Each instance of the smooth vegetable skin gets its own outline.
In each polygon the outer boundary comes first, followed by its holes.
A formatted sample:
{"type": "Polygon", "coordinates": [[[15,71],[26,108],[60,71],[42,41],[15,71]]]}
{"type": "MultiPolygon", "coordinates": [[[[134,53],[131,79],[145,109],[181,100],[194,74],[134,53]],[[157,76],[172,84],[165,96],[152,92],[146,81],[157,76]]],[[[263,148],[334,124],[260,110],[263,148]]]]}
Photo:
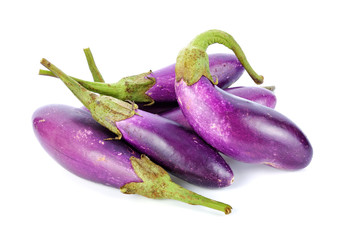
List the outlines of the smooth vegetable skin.
{"type": "Polygon", "coordinates": [[[198,60],[187,54],[193,49],[200,52],[204,57],[206,48],[211,44],[216,42],[221,43],[233,49],[238,58],[243,58],[245,69],[256,82],[261,83],[263,79],[252,70],[240,48],[231,36],[226,33],[216,30],[212,30],[202,34],[192,41],[189,46],[180,53],[177,62],[177,81],[175,86],[178,102],[186,118],[195,131],[208,143],[215,148],[230,157],[244,162],[253,163],[263,163],[277,168],[286,169],[300,169],[306,167],[310,162],[312,158],[312,148],[308,140],[301,130],[288,118],[272,109],[234,96],[213,85],[207,67],[203,74],[198,78],[197,72],[193,73],[189,72],[185,74],[182,68],[186,68],[187,72],[190,64],[195,67],[197,61],[206,62],[205,57],[198,60]]]}
{"type": "MultiPolygon", "coordinates": [[[[267,107],[274,108],[276,104],[276,97],[273,92],[267,89],[259,87],[236,87],[234,88],[228,88],[223,90],[227,92],[229,92],[228,93],[251,101],[265,106],[267,107]]],[[[174,108],[170,110],[165,112],[160,113],[161,116],[176,122],[183,126],[185,128],[191,130],[193,130],[186,118],[183,114],[181,110],[181,108],[174,108]]]]}
{"type": "Polygon", "coordinates": [[[90,113],[82,109],[61,105],[50,105],[39,108],[33,115],[33,129],[38,139],[46,151],[65,168],[81,177],[95,182],[99,182],[114,187],[119,188],[130,182],[143,182],[135,173],[129,159],[132,156],[137,158],[141,155],[122,141],[109,141],[105,140],[115,135],[99,124],[91,117],[90,113]]]}
{"type": "MultiPolygon", "coordinates": [[[[84,87],[91,91],[101,94],[114,97],[123,100],[128,100],[136,102],[153,104],[155,102],[161,103],[166,102],[176,102],[176,97],[174,88],[175,76],[175,64],[166,67],[156,71],[144,73],[137,75],[126,77],[115,83],[105,83],[95,63],[92,55],[89,49],[84,49],[88,62],[88,64],[93,76],[94,82],[81,80],[73,77],[73,79],[77,81],[84,87]]],[[[218,87],[225,88],[231,85],[242,75],[244,68],[236,57],[231,54],[211,54],[209,57],[209,66],[212,73],[218,81],[218,87]]],[[[45,70],[40,70],[40,75],[45,75],[54,76],[54,74],[45,70]]]]}
{"type": "Polygon", "coordinates": [[[120,188],[123,193],[131,194],[134,193],[148,197],[157,199],[168,198],[177,200],[196,205],[201,205],[222,211],[229,214],[231,207],[223,203],[208,199],[195,193],[183,188],[172,182],[168,174],[161,168],[152,162],[145,156],[140,156],[137,152],[122,141],[105,140],[112,137],[113,133],[97,123],[91,116],[89,112],[82,109],[61,105],[48,105],[36,110],[33,116],[33,127],[36,136],[44,148],[58,163],[71,172],[83,178],[113,187],[120,188]]]}
{"type": "Polygon", "coordinates": [[[87,90],[78,83],[68,76],[45,59],[41,63],[50,70],[64,82],[90,112],[95,120],[110,130],[118,135],[118,139],[122,138],[141,152],[151,157],[153,161],[174,175],[191,183],[207,187],[222,187],[229,186],[233,181],[233,174],[231,169],[219,153],[192,132],[186,130],[178,124],[155,114],[136,109],[137,106],[108,96],[98,95],[87,90]]]}

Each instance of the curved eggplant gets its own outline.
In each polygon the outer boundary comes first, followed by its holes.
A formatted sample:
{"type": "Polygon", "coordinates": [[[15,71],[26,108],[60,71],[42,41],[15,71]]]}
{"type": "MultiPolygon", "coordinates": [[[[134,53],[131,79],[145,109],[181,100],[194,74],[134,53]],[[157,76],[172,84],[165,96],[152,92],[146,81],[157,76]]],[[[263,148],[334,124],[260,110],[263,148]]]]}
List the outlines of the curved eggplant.
{"type": "Polygon", "coordinates": [[[213,30],[202,33],[190,43],[188,47],[181,51],[177,60],[177,80],[175,88],[179,105],[188,122],[199,136],[219,151],[234,159],[250,163],[263,163],[280,169],[300,169],[306,167],[312,159],[312,148],[308,140],[301,130],[288,118],[274,110],[232,95],[213,85],[213,79],[207,67],[206,49],[210,44],[217,42],[233,49],[247,71],[256,83],[262,83],[263,77],[256,74],[247,61],[240,47],[230,35],[218,30],[213,30]],[[203,62],[206,62],[206,68],[202,68],[203,62]],[[198,60],[196,56],[203,56],[198,60]]]}

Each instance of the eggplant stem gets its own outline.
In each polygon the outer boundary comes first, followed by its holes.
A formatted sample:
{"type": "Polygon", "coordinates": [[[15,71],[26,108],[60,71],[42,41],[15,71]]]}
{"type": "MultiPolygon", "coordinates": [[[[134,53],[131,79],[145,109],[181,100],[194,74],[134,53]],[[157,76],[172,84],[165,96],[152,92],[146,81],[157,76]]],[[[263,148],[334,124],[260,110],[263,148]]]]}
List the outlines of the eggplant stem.
{"type": "Polygon", "coordinates": [[[85,53],[89,68],[92,74],[94,82],[100,82],[104,83],[105,82],[99,70],[96,65],[92,54],[90,48],[87,48],[83,49],[84,52],[85,53]]]}
{"type": "Polygon", "coordinates": [[[94,102],[97,97],[97,95],[87,90],[83,87],[76,81],[67,75],[54,65],[44,58],[41,60],[41,64],[50,70],[53,74],[54,75],[60,78],[64,83],[82,103],[86,108],[90,109],[90,104],[94,102]]]}
{"type": "Polygon", "coordinates": [[[257,74],[250,65],[246,58],[245,54],[244,53],[239,45],[230,34],[227,33],[219,30],[209,30],[197,36],[188,46],[200,48],[204,51],[206,51],[208,47],[209,46],[215,43],[219,43],[222,44],[233,51],[248,73],[256,84],[262,84],[263,82],[264,77],[260,75],[257,74]]]}
{"type": "Polygon", "coordinates": [[[149,198],[158,199],[171,199],[184,202],[193,205],[199,205],[221,211],[227,214],[231,213],[232,208],[230,205],[207,198],[182,187],[172,181],[168,173],[161,167],[152,162],[147,156],[142,154],[140,159],[132,156],[130,159],[135,172],[139,176],[143,182],[132,182],[124,185],[120,189],[122,193],[129,194],[138,194],[149,198]]]}
{"type": "MultiPolygon", "coordinates": [[[[39,71],[39,75],[46,76],[48,76],[58,78],[54,73],[48,70],[46,70],[40,69],[39,71]]],[[[85,82],[86,83],[87,81],[71,76],[69,76],[69,77],[78,82],[81,83],[85,82]]],[[[81,85],[83,85],[82,83],[81,85]]]]}

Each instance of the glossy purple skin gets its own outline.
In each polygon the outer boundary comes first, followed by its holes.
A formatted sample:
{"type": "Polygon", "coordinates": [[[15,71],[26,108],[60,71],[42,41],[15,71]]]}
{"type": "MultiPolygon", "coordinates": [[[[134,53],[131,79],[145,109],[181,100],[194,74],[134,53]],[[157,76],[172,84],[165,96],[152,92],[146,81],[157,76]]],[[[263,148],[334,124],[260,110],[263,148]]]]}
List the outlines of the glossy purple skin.
{"type": "Polygon", "coordinates": [[[187,131],[178,124],[172,121],[155,114],[149,113],[141,110],[137,110],[137,114],[130,118],[117,122],[116,125],[122,134],[124,140],[141,152],[149,156],[154,162],[162,167],[170,173],[190,183],[206,187],[212,188],[229,186],[233,180],[233,172],[225,161],[216,150],[207,144],[199,137],[191,131],[187,131]]]}
{"type": "Polygon", "coordinates": [[[92,117],[88,111],[63,105],[50,105],[39,108],[33,115],[33,127],[36,136],[43,147],[58,163],[71,172],[83,178],[117,188],[119,188],[128,183],[133,182],[143,182],[136,174],[129,159],[131,156],[140,157],[138,153],[122,141],[107,141],[103,139],[115,137],[115,135],[108,130],[97,123],[92,117]]]}
{"type": "MultiPolygon", "coordinates": [[[[225,91],[236,96],[249,100],[268,107],[273,108],[275,107],[276,103],[276,97],[273,92],[264,88],[256,87],[237,87],[233,88],[228,88],[223,90],[225,91]]],[[[193,130],[192,128],[183,114],[181,110],[181,108],[174,108],[170,110],[165,112],[160,113],[161,116],[176,122],[183,126],[185,128],[189,130],[193,130]]]]}
{"type": "MultiPolygon", "coordinates": [[[[230,54],[210,54],[209,59],[210,71],[214,77],[218,78],[218,87],[225,88],[233,84],[243,73],[244,69],[240,62],[234,55],[230,54]]],[[[146,93],[149,96],[156,102],[161,102],[176,101],[176,96],[174,88],[175,74],[175,64],[169,66],[151,73],[149,76],[154,77],[156,81],[155,85],[150,88],[146,93]]]]}
{"type": "Polygon", "coordinates": [[[277,168],[286,169],[300,169],[305,167],[310,163],[312,156],[312,148],[307,138],[297,126],[285,116],[272,109],[232,95],[216,87],[206,78],[202,77],[198,82],[189,86],[183,81],[176,82],[175,87],[179,104],[188,121],[197,134],[212,146],[226,155],[234,159],[249,163],[262,163],[270,165],[277,168]]]}

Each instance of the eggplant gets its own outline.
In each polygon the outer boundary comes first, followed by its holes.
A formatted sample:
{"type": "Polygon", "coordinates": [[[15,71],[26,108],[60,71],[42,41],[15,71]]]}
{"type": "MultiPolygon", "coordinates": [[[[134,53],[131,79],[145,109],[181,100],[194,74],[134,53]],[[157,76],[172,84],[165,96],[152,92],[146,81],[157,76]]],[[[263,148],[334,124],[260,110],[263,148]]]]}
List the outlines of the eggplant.
{"type": "Polygon", "coordinates": [[[235,96],[216,87],[208,66],[208,60],[206,52],[207,47],[214,43],[220,43],[232,49],[246,70],[255,82],[259,84],[263,82],[263,77],[259,75],[252,69],[240,47],[230,35],[218,30],[210,30],[199,35],[184,49],[178,54],[176,65],[176,78],[175,89],[179,105],[184,115],[194,131],[208,143],[219,151],[234,159],[249,163],[263,163],[276,168],[292,170],[304,168],[311,162],[313,151],[310,143],[302,131],[289,119],[282,114],[272,109],[235,96]]]}
{"type": "Polygon", "coordinates": [[[172,174],[184,180],[197,185],[208,187],[225,187],[230,185],[233,181],[233,173],[231,169],[219,153],[191,131],[186,130],[178,124],[172,121],[155,114],[149,113],[142,110],[138,110],[136,104],[129,103],[109,96],[99,95],[87,90],[76,81],[71,78],[45,59],[40,62],[63,81],[66,85],[91,113],[94,119],[117,135],[116,139],[122,138],[142,153],[147,154],[156,163],[172,174]]]}
{"type": "Polygon", "coordinates": [[[33,115],[33,125],[34,133],[45,150],[61,165],[72,173],[82,178],[116,188],[120,188],[121,192],[127,194],[139,194],[149,198],[160,199],[172,199],[181,201],[195,205],[201,205],[225,212],[227,214],[231,212],[231,207],[226,204],[209,199],[188,190],[172,182],[166,171],[149,160],[147,156],[141,155],[135,150],[122,141],[115,141],[105,140],[112,137],[114,134],[96,122],[92,117],[90,113],[85,110],[64,105],[49,105],[39,108],[33,115]]]}
{"type": "MultiPolygon", "coordinates": [[[[176,97],[174,88],[175,74],[175,64],[163,68],[154,72],[151,71],[137,75],[126,77],[115,83],[104,83],[102,76],[98,70],[91,53],[90,49],[84,49],[87,58],[88,64],[94,78],[94,82],[81,80],[73,77],[73,79],[79,82],[84,87],[91,91],[110,96],[123,100],[128,100],[136,102],[153,104],[155,102],[176,102],[176,97]]],[[[244,69],[240,62],[234,55],[217,53],[209,55],[209,66],[211,71],[219,82],[218,86],[222,88],[226,88],[233,84],[243,73],[244,69]]],[[[41,75],[55,76],[52,72],[44,70],[40,70],[41,75]]]]}
{"type": "MultiPolygon", "coordinates": [[[[251,101],[271,108],[274,108],[276,104],[276,97],[273,92],[265,88],[257,87],[236,87],[232,88],[228,88],[223,90],[235,96],[237,96],[251,101]]],[[[161,116],[176,122],[183,126],[185,128],[191,130],[193,130],[186,118],[183,114],[181,110],[181,108],[173,108],[173,109],[163,112],[159,113],[161,116]]]]}

